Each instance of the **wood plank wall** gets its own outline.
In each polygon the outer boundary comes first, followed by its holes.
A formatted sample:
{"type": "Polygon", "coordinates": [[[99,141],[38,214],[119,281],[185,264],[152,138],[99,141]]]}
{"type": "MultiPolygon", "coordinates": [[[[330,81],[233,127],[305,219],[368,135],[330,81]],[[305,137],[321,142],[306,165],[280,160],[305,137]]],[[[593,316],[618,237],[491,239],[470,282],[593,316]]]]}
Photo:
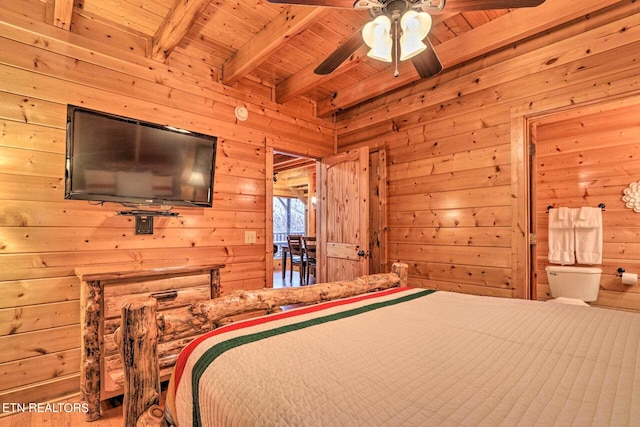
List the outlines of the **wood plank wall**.
{"type": "MultiPolygon", "coordinates": [[[[339,115],[337,125],[338,151],[366,145],[372,149],[386,147],[388,158],[389,262],[401,260],[410,264],[409,285],[504,297],[526,297],[528,291],[527,244],[529,199],[524,144],[527,130],[522,125],[529,115],[543,115],[613,98],[631,96],[639,90],[640,60],[640,15],[636,2],[624,1],[543,34],[445,72],[438,77],[419,82],[339,115]]],[[[619,306],[615,298],[607,298],[607,305],[619,306]]],[[[640,301],[634,300],[632,307],[640,311],[640,301]]]]}
{"type": "Polygon", "coordinates": [[[22,1],[0,0],[0,238],[0,402],[40,402],[79,390],[79,283],[73,272],[75,267],[100,264],[165,262],[195,265],[203,261],[226,263],[221,275],[222,293],[238,288],[259,288],[265,286],[271,228],[267,228],[267,200],[270,190],[273,148],[314,158],[333,153],[333,128],[301,109],[276,105],[255,89],[248,92],[224,87],[212,80],[208,68],[195,67],[207,74],[197,75],[187,64],[182,68],[146,60],[143,49],[122,50],[118,45],[129,46],[115,28],[109,31],[118,42],[111,47],[95,42],[100,28],[97,23],[81,29],[87,35],[68,32],[44,23],[50,4],[35,0],[22,1]],[[92,205],[88,202],[64,200],[66,107],[68,103],[157,123],[161,123],[219,136],[213,209],[178,208],[179,218],[156,218],[154,235],[135,236],[132,218],[115,215],[122,207],[116,204],[92,205]],[[237,124],[233,112],[236,105],[246,105],[250,115],[248,121],[237,124]],[[257,244],[244,244],[244,230],[256,230],[257,244]]]}
{"type": "Polygon", "coordinates": [[[598,105],[551,116],[534,122],[535,158],[535,220],[534,231],[538,236],[535,254],[537,271],[536,292],[537,298],[543,300],[551,298],[547,277],[544,269],[548,264],[548,206],[565,207],[598,206],[601,202],[606,206],[603,215],[603,263],[597,266],[603,269],[599,298],[594,304],[632,309],[640,308],[640,287],[623,285],[617,271],[619,267],[630,273],[640,273],[640,214],[626,207],[621,198],[629,184],[640,180],[640,96],[631,99],[617,100],[605,105],[598,105]]]}

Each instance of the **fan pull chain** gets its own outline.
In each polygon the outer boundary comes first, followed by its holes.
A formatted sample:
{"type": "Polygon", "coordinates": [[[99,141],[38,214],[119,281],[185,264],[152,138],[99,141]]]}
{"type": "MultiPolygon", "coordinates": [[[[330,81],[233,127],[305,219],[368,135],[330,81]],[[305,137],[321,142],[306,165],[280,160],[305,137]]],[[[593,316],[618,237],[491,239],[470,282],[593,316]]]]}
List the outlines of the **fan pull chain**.
{"type": "Polygon", "coordinates": [[[395,47],[395,66],[394,77],[398,77],[399,75],[398,64],[399,52],[398,39],[399,41],[398,34],[398,18],[394,19],[394,29],[395,35],[394,39],[395,47]]]}

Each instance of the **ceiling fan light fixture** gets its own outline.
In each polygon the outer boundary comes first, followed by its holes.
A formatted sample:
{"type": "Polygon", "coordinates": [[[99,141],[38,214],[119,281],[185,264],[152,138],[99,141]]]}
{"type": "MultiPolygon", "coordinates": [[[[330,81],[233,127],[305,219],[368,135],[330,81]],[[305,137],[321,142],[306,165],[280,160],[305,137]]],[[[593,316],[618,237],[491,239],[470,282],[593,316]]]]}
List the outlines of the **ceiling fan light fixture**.
{"type": "Polygon", "coordinates": [[[427,49],[427,46],[416,35],[412,34],[406,34],[406,33],[401,36],[400,41],[400,48],[401,54],[399,59],[402,61],[410,59],[427,49]]]}
{"type": "Polygon", "coordinates": [[[387,16],[381,15],[365,25],[362,31],[363,39],[365,42],[371,49],[366,55],[374,59],[386,62],[391,62],[392,58],[392,40],[390,32],[391,26],[391,21],[387,16]]]}
{"type": "Polygon", "coordinates": [[[403,34],[400,39],[400,45],[401,51],[400,60],[403,61],[414,57],[423,51],[428,47],[422,41],[427,35],[431,28],[432,22],[432,18],[428,13],[420,12],[413,10],[409,10],[403,14],[400,23],[403,34]]]}
{"type": "Polygon", "coordinates": [[[422,12],[418,12],[415,10],[409,10],[403,14],[400,23],[403,32],[408,32],[415,33],[423,39],[430,31],[432,24],[432,18],[428,13],[422,12]]]}
{"type": "Polygon", "coordinates": [[[409,10],[403,14],[400,22],[400,26],[404,34],[411,34],[421,41],[426,37],[430,30],[432,25],[432,18],[428,13],[422,12],[418,12],[414,10],[409,10]]]}
{"type": "Polygon", "coordinates": [[[380,61],[387,62],[392,62],[392,39],[382,40],[373,47],[367,54],[367,56],[380,61]]]}

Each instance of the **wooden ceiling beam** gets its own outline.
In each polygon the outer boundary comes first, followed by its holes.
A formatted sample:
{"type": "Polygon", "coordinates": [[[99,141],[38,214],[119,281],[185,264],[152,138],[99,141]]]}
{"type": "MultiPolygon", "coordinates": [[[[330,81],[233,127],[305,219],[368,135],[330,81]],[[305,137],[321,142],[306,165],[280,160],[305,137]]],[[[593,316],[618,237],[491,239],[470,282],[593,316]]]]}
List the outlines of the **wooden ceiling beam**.
{"type": "Polygon", "coordinates": [[[54,15],[53,24],[57,27],[61,28],[68,31],[71,27],[73,12],[74,0],[55,0],[54,5],[54,15]]]}
{"type": "Polygon", "coordinates": [[[186,35],[193,25],[196,20],[209,4],[210,0],[191,0],[187,1],[181,0],[175,0],[174,5],[154,35],[152,47],[151,58],[157,61],[164,62],[173,50],[186,35]]]}
{"type": "Polygon", "coordinates": [[[289,160],[281,161],[276,162],[275,155],[274,158],[274,172],[277,173],[288,171],[294,169],[302,168],[311,167],[315,168],[315,160],[307,158],[299,157],[301,158],[293,158],[289,160]]]}
{"type": "Polygon", "coordinates": [[[305,29],[316,20],[320,19],[331,12],[331,8],[317,8],[288,6],[246,45],[237,52],[232,59],[223,64],[223,84],[229,84],[234,83],[260,65],[293,37],[305,29]]]}
{"type": "MultiPolygon", "coordinates": [[[[462,35],[446,41],[436,47],[437,54],[445,69],[449,68],[535,34],[548,30],[554,27],[619,2],[619,0],[583,0],[579,2],[547,1],[538,7],[517,9],[462,35]]],[[[419,79],[417,73],[401,63],[400,76],[393,78],[391,74],[382,73],[361,82],[335,94],[329,98],[317,103],[317,113],[318,117],[327,117],[335,111],[345,109],[384,93],[411,83],[419,79]]]]}
{"type": "Polygon", "coordinates": [[[354,68],[360,64],[366,57],[367,52],[370,48],[364,45],[359,49],[346,60],[334,71],[330,74],[326,75],[316,75],[313,71],[319,64],[312,64],[288,78],[276,86],[276,102],[280,103],[284,103],[298,96],[303,94],[333,78],[354,68]]]}

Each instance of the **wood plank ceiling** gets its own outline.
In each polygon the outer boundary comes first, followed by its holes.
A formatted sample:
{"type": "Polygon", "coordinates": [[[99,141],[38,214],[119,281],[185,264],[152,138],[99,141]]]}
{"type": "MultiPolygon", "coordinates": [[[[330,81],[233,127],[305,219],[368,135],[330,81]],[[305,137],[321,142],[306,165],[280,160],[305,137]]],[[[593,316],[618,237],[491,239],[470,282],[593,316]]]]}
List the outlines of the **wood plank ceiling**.
{"type": "MultiPolygon", "coordinates": [[[[419,77],[409,62],[400,68],[401,76],[393,79],[393,65],[369,59],[364,46],[328,77],[315,75],[312,70],[350,35],[371,19],[368,11],[319,7],[278,5],[262,0],[47,0],[53,4],[53,25],[81,34],[84,22],[97,22],[128,33],[144,41],[145,55],[159,61],[204,64],[213,69],[212,75],[226,85],[235,85],[243,79],[267,86],[276,102],[283,103],[300,96],[314,102],[319,116],[328,117],[334,112],[360,103],[387,91],[417,81],[419,77]]],[[[486,45],[474,43],[463,52],[448,55],[438,47],[507,14],[509,9],[434,15],[434,24],[429,36],[446,68],[513,41],[501,34],[495,36],[500,41],[486,40],[486,45]]]]}

